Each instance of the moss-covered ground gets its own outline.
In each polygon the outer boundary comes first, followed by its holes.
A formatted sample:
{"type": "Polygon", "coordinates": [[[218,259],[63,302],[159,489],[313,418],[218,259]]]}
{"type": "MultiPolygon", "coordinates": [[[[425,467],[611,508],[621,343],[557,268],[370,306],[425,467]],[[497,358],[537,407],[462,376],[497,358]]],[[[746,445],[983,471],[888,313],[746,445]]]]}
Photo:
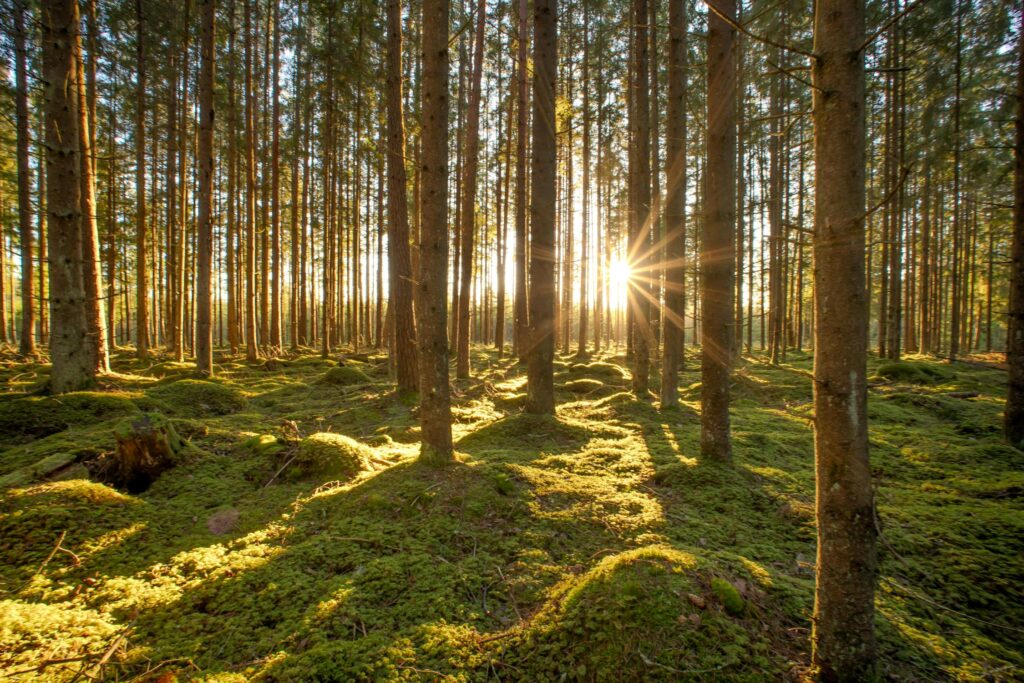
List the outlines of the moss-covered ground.
{"type": "MultiPolygon", "coordinates": [[[[698,456],[699,373],[694,355],[681,379],[682,407],[666,412],[627,393],[629,374],[621,355],[557,359],[558,416],[551,420],[520,414],[526,377],[514,362],[481,349],[474,352],[475,379],[453,384],[457,464],[442,470],[419,465],[415,398],[394,393],[383,355],[321,360],[312,353],[254,365],[220,356],[215,381],[195,381],[188,366],[118,357],[98,392],[57,397],[31,395],[46,379],[47,367],[0,358],[0,514],[0,679],[74,681],[346,681],[350,680],[543,681],[734,680],[799,679],[807,669],[815,552],[810,356],[795,354],[775,368],[759,357],[744,358],[733,386],[734,462],[703,463],[698,456]],[[90,480],[88,463],[114,448],[113,428],[128,415],[163,413],[187,443],[181,462],[134,496],[90,480]]],[[[1006,374],[994,367],[915,358],[905,369],[871,361],[870,438],[881,534],[877,619],[883,680],[1024,680],[1024,454],[1002,445],[999,430],[1006,374]]]]}

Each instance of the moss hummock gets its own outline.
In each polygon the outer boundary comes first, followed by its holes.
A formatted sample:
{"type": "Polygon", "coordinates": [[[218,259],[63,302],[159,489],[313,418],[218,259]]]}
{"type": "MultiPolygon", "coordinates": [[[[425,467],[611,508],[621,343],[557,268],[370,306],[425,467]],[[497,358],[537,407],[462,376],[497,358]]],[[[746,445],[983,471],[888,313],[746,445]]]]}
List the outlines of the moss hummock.
{"type": "Polygon", "coordinates": [[[244,394],[235,387],[213,381],[190,379],[183,379],[155,387],[148,392],[150,396],[166,405],[168,410],[172,414],[190,417],[201,417],[227,415],[244,409],[247,405],[247,400],[244,394]]]}
{"type": "Polygon", "coordinates": [[[312,477],[330,477],[348,479],[369,468],[374,458],[370,448],[344,435],[331,433],[315,433],[301,440],[296,448],[292,468],[293,476],[312,477]]]}
{"type": "Polygon", "coordinates": [[[350,365],[342,365],[328,369],[320,379],[320,383],[336,386],[349,386],[369,383],[371,380],[360,368],[350,365]]]}

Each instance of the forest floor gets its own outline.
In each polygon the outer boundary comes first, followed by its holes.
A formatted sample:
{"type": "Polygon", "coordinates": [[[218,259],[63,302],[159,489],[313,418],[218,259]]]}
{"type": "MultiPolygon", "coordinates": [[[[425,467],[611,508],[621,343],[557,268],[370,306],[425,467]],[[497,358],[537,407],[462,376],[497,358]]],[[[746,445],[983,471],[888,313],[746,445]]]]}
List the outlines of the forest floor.
{"type": "MultiPolygon", "coordinates": [[[[742,360],[733,387],[734,461],[723,465],[699,460],[699,363],[693,354],[681,379],[683,407],[664,412],[626,392],[629,375],[622,355],[556,359],[558,419],[521,415],[526,374],[511,361],[477,348],[474,379],[453,383],[457,464],[441,470],[419,464],[415,400],[392,391],[384,356],[295,356],[255,365],[221,356],[214,382],[192,380],[193,366],[157,359],[142,363],[121,352],[99,391],[55,397],[33,394],[46,380],[47,367],[0,358],[0,537],[0,676],[15,680],[290,681],[402,680],[499,681],[800,679],[807,667],[815,565],[814,484],[810,355],[795,353],[775,368],[758,356],[742,360]],[[114,427],[144,410],[167,415],[187,444],[178,463],[143,492],[129,493],[89,480],[89,465],[114,448],[114,427]]],[[[1024,454],[1002,444],[1000,430],[1006,372],[980,363],[950,365],[919,357],[894,366],[872,358],[869,406],[871,453],[881,532],[877,617],[883,677],[894,680],[1021,680],[1024,671],[1024,454]]]]}

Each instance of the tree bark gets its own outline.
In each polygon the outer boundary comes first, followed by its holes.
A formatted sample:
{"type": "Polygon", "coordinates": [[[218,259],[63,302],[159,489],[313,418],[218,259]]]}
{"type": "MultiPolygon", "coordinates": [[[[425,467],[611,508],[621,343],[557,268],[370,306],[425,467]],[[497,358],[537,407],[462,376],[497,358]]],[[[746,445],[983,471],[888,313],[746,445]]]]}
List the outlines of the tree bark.
{"type": "Polygon", "coordinates": [[[252,12],[251,0],[245,0],[243,21],[245,64],[245,144],[246,164],[245,229],[245,328],[246,358],[250,363],[259,359],[256,335],[256,311],[255,254],[255,198],[256,190],[255,167],[255,95],[253,87],[253,63],[252,12]]]}
{"type": "Polygon", "coordinates": [[[389,0],[387,7],[388,26],[387,41],[387,80],[388,184],[388,246],[389,306],[394,326],[394,342],[391,351],[394,355],[398,390],[411,393],[417,389],[418,369],[416,346],[416,333],[413,304],[413,277],[409,246],[408,185],[406,166],[403,90],[403,42],[401,20],[401,0],[389,0]]]}
{"type": "MultiPolygon", "coordinates": [[[[701,305],[702,311],[701,362],[702,370],[701,407],[701,453],[708,458],[724,460],[731,456],[729,404],[733,342],[734,250],[736,214],[736,76],[734,52],[735,30],[715,13],[709,20],[708,42],[707,149],[704,201],[704,220],[701,251],[702,287],[701,305]]],[[[735,0],[719,2],[718,9],[726,16],[735,19],[735,0]]]]}
{"type": "Polygon", "coordinates": [[[633,367],[633,392],[645,398],[649,390],[650,352],[654,336],[651,326],[650,281],[654,272],[649,267],[651,259],[649,255],[652,224],[651,204],[650,123],[649,82],[649,43],[647,21],[647,0],[634,0],[634,66],[633,70],[631,120],[633,134],[630,179],[632,190],[629,260],[632,276],[628,289],[629,309],[632,313],[633,367]]]}
{"type": "Polygon", "coordinates": [[[668,90],[666,136],[667,172],[667,189],[665,203],[666,242],[665,323],[661,388],[661,408],[667,408],[678,404],[678,372],[682,359],[685,330],[684,325],[685,299],[686,173],[686,80],[687,58],[687,21],[685,0],[669,0],[668,90]]]}
{"type": "Polygon", "coordinates": [[[818,544],[812,663],[820,681],[858,681],[872,678],[876,651],[874,635],[875,531],[874,506],[867,440],[866,358],[868,315],[868,296],[865,280],[865,82],[862,46],[865,28],[864,0],[819,0],[815,17],[813,62],[815,143],[815,351],[814,384],[818,544]]]}
{"type": "Polygon", "coordinates": [[[529,39],[527,17],[527,0],[518,0],[517,60],[516,73],[518,91],[516,140],[517,144],[516,179],[515,197],[516,211],[515,232],[516,236],[515,257],[514,326],[513,352],[521,362],[525,361],[528,349],[529,319],[527,296],[527,218],[526,214],[527,180],[526,161],[528,125],[527,44],[529,39]]]}
{"type": "Polygon", "coordinates": [[[1015,124],[1014,171],[1014,206],[1011,260],[1007,348],[1007,361],[1009,366],[1008,391],[1005,413],[1004,431],[1008,442],[1017,447],[1024,447],[1024,19],[1022,19],[1019,46],[1016,102],[1018,110],[1015,124]]]}
{"type": "Polygon", "coordinates": [[[136,167],[136,236],[135,244],[136,255],[136,337],[137,355],[141,360],[149,357],[149,330],[147,269],[146,172],[145,149],[146,137],[146,65],[143,4],[143,0],[135,0],[136,36],[136,105],[135,145],[136,167]]]}
{"type": "Polygon", "coordinates": [[[419,283],[416,309],[420,370],[420,419],[422,427],[421,460],[431,464],[443,464],[453,461],[447,331],[448,217],[447,205],[449,82],[448,68],[449,0],[423,0],[422,75],[422,97],[421,218],[419,283]]]}
{"type": "Polygon", "coordinates": [[[42,42],[42,68],[48,181],[47,185],[50,300],[52,331],[50,346],[52,369],[49,387],[55,394],[87,388],[94,381],[95,367],[90,359],[82,255],[83,224],[81,194],[82,148],[79,132],[80,110],[76,56],[80,47],[78,0],[46,0],[41,6],[42,42]]]}
{"type": "Polygon", "coordinates": [[[533,121],[531,174],[530,233],[531,238],[528,355],[528,384],[526,412],[542,414],[554,414],[553,360],[554,350],[556,163],[555,106],[557,55],[557,16],[556,0],[534,0],[533,103],[533,121]]]}
{"type": "Polygon", "coordinates": [[[21,301],[22,311],[19,344],[19,354],[24,357],[36,357],[35,336],[35,302],[33,296],[34,285],[33,236],[31,194],[31,172],[29,166],[29,125],[27,67],[27,35],[25,25],[25,16],[28,0],[14,0],[14,48],[16,67],[16,129],[19,233],[21,256],[21,301]]]}
{"type": "Polygon", "coordinates": [[[213,152],[215,119],[214,96],[215,64],[215,0],[201,0],[200,18],[201,22],[200,45],[199,104],[200,108],[198,161],[199,171],[199,204],[197,232],[196,330],[196,362],[199,373],[205,376],[213,375],[212,354],[212,298],[211,293],[213,224],[213,152]]]}

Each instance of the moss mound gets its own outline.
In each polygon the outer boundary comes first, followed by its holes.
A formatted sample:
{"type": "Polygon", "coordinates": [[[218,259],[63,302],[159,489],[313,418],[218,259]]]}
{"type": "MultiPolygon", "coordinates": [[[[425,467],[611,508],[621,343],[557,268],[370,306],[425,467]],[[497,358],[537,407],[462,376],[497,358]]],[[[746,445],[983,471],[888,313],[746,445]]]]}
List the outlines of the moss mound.
{"type": "Polygon", "coordinates": [[[350,438],[339,434],[322,432],[310,435],[299,442],[291,468],[294,476],[309,477],[319,477],[323,476],[348,479],[369,468],[373,459],[373,454],[370,448],[350,438]]]}
{"type": "Polygon", "coordinates": [[[62,431],[73,426],[87,425],[100,421],[133,414],[140,411],[130,395],[119,393],[91,392],[76,392],[55,396],[37,396],[0,399],[0,437],[12,444],[35,439],[62,431]]]}
{"type": "Polygon", "coordinates": [[[664,546],[649,546],[606,557],[595,568],[571,581],[562,599],[544,609],[503,656],[530,671],[535,680],[560,680],[559,676],[569,671],[571,680],[615,680],[620,681],[675,680],[695,672],[720,672],[726,676],[733,667],[751,677],[778,675],[770,661],[774,644],[759,624],[749,624],[737,619],[719,600],[706,573],[695,556],[664,546]]]}
{"type": "Polygon", "coordinates": [[[347,386],[370,383],[371,380],[368,375],[359,368],[349,365],[341,365],[327,370],[320,379],[320,383],[336,386],[347,386]]]}
{"type": "Polygon", "coordinates": [[[955,377],[953,372],[934,364],[929,364],[910,361],[883,362],[876,370],[876,377],[894,381],[921,385],[930,384],[937,384],[951,380],[955,377]]]}
{"type": "Polygon", "coordinates": [[[158,378],[177,377],[186,376],[192,374],[196,371],[196,364],[192,362],[184,362],[166,361],[151,366],[146,372],[147,375],[158,378]]]}
{"type": "Polygon", "coordinates": [[[247,406],[247,399],[241,391],[231,386],[205,380],[183,379],[172,383],[153,388],[149,393],[154,398],[164,403],[172,414],[190,417],[226,415],[240,411],[247,406]]]}
{"type": "Polygon", "coordinates": [[[589,378],[581,378],[566,382],[562,387],[564,390],[574,394],[587,396],[606,395],[610,392],[618,391],[618,387],[610,387],[600,380],[589,378]]]}
{"type": "Polygon", "coordinates": [[[619,365],[603,361],[594,361],[589,363],[577,363],[569,366],[566,372],[571,377],[596,379],[606,383],[621,385],[626,383],[630,378],[628,372],[619,365]]]}

